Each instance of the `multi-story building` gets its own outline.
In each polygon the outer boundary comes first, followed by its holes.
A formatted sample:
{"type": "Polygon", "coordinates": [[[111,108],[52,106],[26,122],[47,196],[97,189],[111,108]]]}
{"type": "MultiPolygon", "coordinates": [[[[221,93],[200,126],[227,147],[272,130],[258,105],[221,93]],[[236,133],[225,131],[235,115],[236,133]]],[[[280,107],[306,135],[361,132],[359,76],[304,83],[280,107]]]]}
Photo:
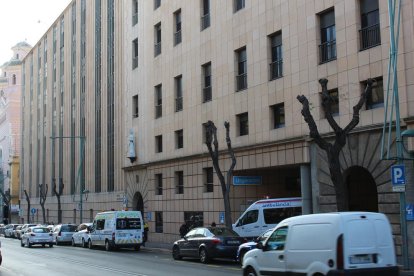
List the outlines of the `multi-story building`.
{"type": "Polygon", "coordinates": [[[30,50],[31,46],[25,42],[21,42],[12,47],[13,54],[12,58],[1,66],[0,89],[0,184],[0,189],[6,194],[10,193],[10,203],[7,207],[9,214],[3,214],[4,219],[10,217],[14,223],[18,223],[19,199],[19,166],[20,144],[20,109],[21,87],[22,76],[21,67],[22,60],[30,50]]]}
{"type": "MultiPolygon", "coordinates": [[[[401,251],[399,194],[393,193],[388,171],[393,162],[382,161],[380,156],[381,132],[384,121],[384,97],[389,55],[389,34],[388,9],[385,1],[362,0],[348,1],[243,1],[187,1],[182,0],[154,1],[73,0],[24,60],[23,127],[24,133],[21,175],[23,184],[36,208],[39,194],[39,184],[64,183],[62,206],[64,221],[79,222],[79,191],[83,195],[82,216],[89,219],[99,210],[125,208],[142,210],[150,227],[150,241],[171,242],[179,236],[179,227],[185,220],[196,217],[205,225],[212,222],[223,223],[224,206],[221,189],[205,144],[206,132],[205,123],[210,120],[217,125],[221,167],[226,173],[231,163],[226,150],[224,121],[230,122],[230,137],[237,161],[234,177],[230,190],[233,222],[253,201],[262,198],[303,197],[303,213],[336,211],[335,192],[330,178],[326,155],[309,137],[309,129],[300,112],[302,108],[296,97],[303,94],[310,99],[312,113],[321,134],[329,140],[334,137],[321,106],[319,78],[328,78],[328,89],[333,101],[332,110],[340,127],[345,127],[352,118],[353,107],[358,101],[368,79],[375,79],[373,92],[361,111],[361,120],[350,135],[341,155],[341,164],[349,195],[347,199],[351,210],[367,210],[385,212],[392,223],[398,255],[401,251]]],[[[399,79],[401,116],[409,128],[414,110],[410,96],[413,87],[410,75],[413,71],[413,3],[404,1],[402,11],[398,75],[399,79]]],[[[46,205],[49,221],[57,221],[56,199],[49,189],[46,205]]],[[[413,185],[407,185],[407,202],[414,202],[413,185]]],[[[409,233],[413,232],[414,223],[408,222],[409,233]]],[[[413,248],[412,233],[408,245],[413,248]]],[[[409,167],[411,182],[413,168],[409,167]]],[[[22,193],[21,200],[27,206],[22,193]]]]}

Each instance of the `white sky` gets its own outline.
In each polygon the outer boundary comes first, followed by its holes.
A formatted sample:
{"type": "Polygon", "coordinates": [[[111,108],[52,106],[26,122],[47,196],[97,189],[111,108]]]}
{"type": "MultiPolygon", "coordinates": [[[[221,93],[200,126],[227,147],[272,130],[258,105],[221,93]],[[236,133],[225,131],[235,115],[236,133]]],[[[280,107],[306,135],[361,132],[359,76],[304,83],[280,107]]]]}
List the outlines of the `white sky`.
{"type": "Polygon", "coordinates": [[[10,60],[13,55],[11,48],[19,42],[25,41],[31,45],[34,46],[53,23],[69,4],[72,0],[0,0],[0,65],[10,60]]]}

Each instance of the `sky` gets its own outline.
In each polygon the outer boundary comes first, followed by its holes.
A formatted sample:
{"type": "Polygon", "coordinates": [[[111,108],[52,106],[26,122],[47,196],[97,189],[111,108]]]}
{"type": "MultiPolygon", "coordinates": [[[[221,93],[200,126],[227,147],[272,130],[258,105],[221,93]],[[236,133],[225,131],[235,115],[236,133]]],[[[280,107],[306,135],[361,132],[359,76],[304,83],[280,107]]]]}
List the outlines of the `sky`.
{"type": "Polygon", "coordinates": [[[69,4],[72,0],[0,0],[0,65],[10,60],[13,55],[11,48],[19,42],[25,41],[31,45],[34,46],[45,33],[53,23],[69,4]]]}

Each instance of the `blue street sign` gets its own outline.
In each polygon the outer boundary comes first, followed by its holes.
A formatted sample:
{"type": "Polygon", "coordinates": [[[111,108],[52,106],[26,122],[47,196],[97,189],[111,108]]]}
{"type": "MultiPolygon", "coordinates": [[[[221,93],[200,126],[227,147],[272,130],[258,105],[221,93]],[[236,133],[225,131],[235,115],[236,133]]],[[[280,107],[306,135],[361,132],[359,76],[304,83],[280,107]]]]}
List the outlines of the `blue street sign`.
{"type": "Polygon", "coordinates": [[[414,204],[406,204],[406,220],[409,221],[414,221],[414,204]]]}
{"type": "Polygon", "coordinates": [[[261,185],[262,183],[262,176],[233,176],[233,185],[261,185]]]}
{"type": "Polygon", "coordinates": [[[220,212],[219,215],[219,223],[223,224],[225,219],[225,213],[224,212],[220,212]]]}
{"type": "Polygon", "coordinates": [[[152,217],[152,213],[151,212],[147,212],[147,221],[151,221],[152,217]]]}
{"type": "Polygon", "coordinates": [[[403,165],[395,165],[391,167],[391,172],[392,184],[395,185],[405,185],[406,181],[405,180],[405,166],[403,165]]]}
{"type": "Polygon", "coordinates": [[[30,212],[31,210],[31,214],[35,214],[36,212],[36,208],[31,208],[30,212]]]}

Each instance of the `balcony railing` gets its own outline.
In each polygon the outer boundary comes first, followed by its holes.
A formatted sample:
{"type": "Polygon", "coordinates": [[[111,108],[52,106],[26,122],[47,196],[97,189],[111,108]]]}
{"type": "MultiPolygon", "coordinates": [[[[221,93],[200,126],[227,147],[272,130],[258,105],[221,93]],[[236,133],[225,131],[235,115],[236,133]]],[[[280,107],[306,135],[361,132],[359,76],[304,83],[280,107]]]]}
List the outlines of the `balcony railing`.
{"type": "Polygon", "coordinates": [[[236,77],[236,91],[240,91],[246,89],[247,87],[247,74],[242,74],[237,76],[236,77]]]}
{"type": "Polygon", "coordinates": [[[175,99],[176,104],[175,108],[176,106],[175,111],[177,112],[183,110],[183,97],[179,97],[175,99]]]}
{"type": "Polygon", "coordinates": [[[210,25],[210,14],[206,14],[202,16],[201,19],[201,30],[203,30],[209,27],[210,25]]]}
{"type": "Polygon", "coordinates": [[[283,60],[277,60],[269,64],[270,68],[270,80],[273,80],[279,78],[283,76],[283,60]]]}
{"type": "Polygon", "coordinates": [[[361,50],[364,50],[381,44],[380,29],[380,28],[379,24],[378,24],[368,27],[364,28],[360,30],[359,29],[361,44],[361,50]]]}
{"type": "Polygon", "coordinates": [[[331,40],[319,45],[320,63],[325,63],[330,61],[336,59],[336,40],[331,40]]]}
{"type": "Polygon", "coordinates": [[[203,88],[203,103],[207,102],[212,100],[212,90],[210,85],[209,87],[207,87],[203,88]]]}
{"type": "Polygon", "coordinates": [[[162,105],[156,105],[155,108],[155,118],[159,118],[162,117],[162,105]]]}
{"type": "Polygon", "coordinates": [[[157,43],[154,45],[154,56],[159,56],[157,55],[161,54],[161,42],[157,43]]]}
{"type": "Polygon", "coordinates": [[[133,57],[132,62],[132,68],[134,69],[138,67],[138,57],[133,57]]]}
{"type": "Polygon", "coordinates": [[[136,14],[133,14],[132,19],[132,25],[135,26],[138,22],[138,13],[134,13],[136,14]]]}
{"type": "Polygon", "coordinates": [[[176,45],[180,43],[181,43],[182,39],[181,32],[181,30],[174,33],[174,45],[176,45]]]}

